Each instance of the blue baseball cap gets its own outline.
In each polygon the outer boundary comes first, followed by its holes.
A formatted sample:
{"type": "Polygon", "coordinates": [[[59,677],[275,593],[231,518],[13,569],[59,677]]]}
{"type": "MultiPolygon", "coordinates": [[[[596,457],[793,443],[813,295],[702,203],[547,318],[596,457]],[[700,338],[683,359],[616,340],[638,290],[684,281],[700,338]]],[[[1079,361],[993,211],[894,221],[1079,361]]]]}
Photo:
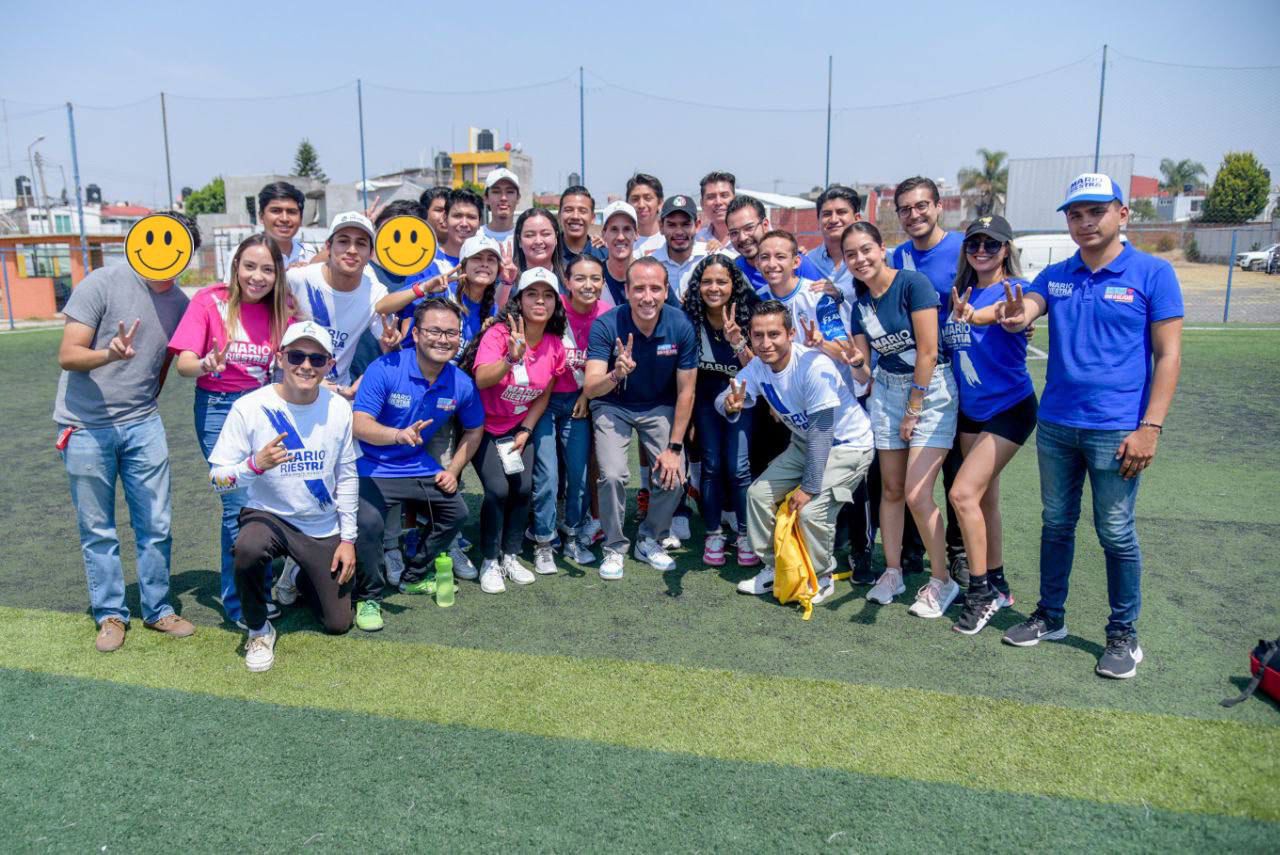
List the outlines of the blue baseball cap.
{"type": "Polygon", "coordinates": [[[1123,195],[1120,187],[1115,181],[1105,174],[1093,173],[1086,173],[1077,177],[1070,183],[1066,199],[1058,208],[1059,212],[1066,210],[1069,206],[1078,202],[1109,202],[1113,200],[1123,202],[1123,195]]]}

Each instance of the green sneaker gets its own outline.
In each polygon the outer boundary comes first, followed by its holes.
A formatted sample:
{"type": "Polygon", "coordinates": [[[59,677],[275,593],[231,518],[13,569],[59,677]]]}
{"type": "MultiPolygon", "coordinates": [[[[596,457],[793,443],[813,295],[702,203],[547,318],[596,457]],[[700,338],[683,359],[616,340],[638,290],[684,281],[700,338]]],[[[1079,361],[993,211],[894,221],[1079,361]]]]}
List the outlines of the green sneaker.
{"type": "Polygon", "coordinates": [[[453,573],[453,563],[451,557],[446,553],[442,553],[434,560],[435,572],[435,592],[437,605],[441,607],[451,607],[455,601],[455,587],[453,573]]]}
{"type": "Polygon", "coordinates": [[[401,583],[399,587],[400,592],[413,595],[431,595],[436,593],[436,582],[433,577],[428,576],[416,582],[410,583],[401,583]]]}
{"type": "Polygon", "coordinates": [[[381,612],[381,605],[377,601],[365,600],[357,603],[355,623],[358,628],[367,632],[374,632],[384,629],[384,623],[381,612]]]}

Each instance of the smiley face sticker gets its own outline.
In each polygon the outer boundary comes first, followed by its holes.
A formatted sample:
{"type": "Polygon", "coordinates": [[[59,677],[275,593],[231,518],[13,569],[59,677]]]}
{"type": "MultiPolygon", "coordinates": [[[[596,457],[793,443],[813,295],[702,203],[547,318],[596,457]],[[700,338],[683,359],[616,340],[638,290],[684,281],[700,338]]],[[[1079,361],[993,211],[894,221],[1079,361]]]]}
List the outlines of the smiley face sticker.
{"type": "Polygon", "coordinates": [[[146,280],[161,281],[174,279],[186,269],[193,256],[193,239],[186,226],[177,219],[167,214],[154,214],[140,220],[129,230],[125,243],[126,256],[131,269],[146,280]]]}
{"type": "Polygon", "coordinates": [[[375,254],[378,264],[390,273],[404,277],[415,275],[424,270],[434,258],[436,247],[436,237],[424,220],[409,214],[390,218],[378,228],[375,242],[375,254]]]}

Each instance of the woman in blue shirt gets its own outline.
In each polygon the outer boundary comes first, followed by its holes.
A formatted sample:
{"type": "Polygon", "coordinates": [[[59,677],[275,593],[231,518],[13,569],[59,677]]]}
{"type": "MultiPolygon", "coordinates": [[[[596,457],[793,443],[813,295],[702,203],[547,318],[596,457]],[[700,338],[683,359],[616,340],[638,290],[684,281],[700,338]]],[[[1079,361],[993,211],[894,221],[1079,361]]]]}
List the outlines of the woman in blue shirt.
{"type": "Polygon", "coordinates": [[[905,508],[909,506],[930,558],[931,578],[920,588],[909,612],[920,617],[939,618],[960,592],[947,569],[943,520],[933,497],[934,486],[955,435],[957,394],[949,363],[939,349],[939,296],[924,274],[889,267],[881,234],[873,224],[859,221],[846,228],[841,241],[845,264],[855,278],[856,301],[850,318],[857,355],[848,363],[858,383],[870,382],[871,350],[878,355],[869,408],[882,479],[880,522],[887,567],[866,598],[886,605],[905,590],[901,566],[902,538],[905,508]]]}
{"type": "Polygon", "coordinates": [[[1021,277],[1011,226],[1003,217],[991,216],[978,219],[967,228],[952,292],[952,312],[943,330],[943,345],[950,351],[959,393],[958,441],[965,460],[950,491],[968,554],[970,579],[962,615],[952,629],[963,634],[977,634],[1001,608],[1013,603],[1002,567],[1002,529],[999,505],[999,474],[1036,429],[1037,402],[1032,381],[1026,366],[1027,340],[1023,334],[1008,332],[996,323],[996,304],[1027,284],[1021,277]]]}

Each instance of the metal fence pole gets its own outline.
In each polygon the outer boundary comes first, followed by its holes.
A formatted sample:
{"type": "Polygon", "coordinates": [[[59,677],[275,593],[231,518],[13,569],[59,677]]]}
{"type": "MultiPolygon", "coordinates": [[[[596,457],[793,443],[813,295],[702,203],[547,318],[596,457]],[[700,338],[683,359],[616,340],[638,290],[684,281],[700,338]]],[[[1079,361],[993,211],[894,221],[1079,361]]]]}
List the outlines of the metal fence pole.
{"type": "Polygon", "coordinates": [[[1100,154],[1101,132],[1105,91],[1106,65],[1107,61],[1108,45],[1104,44],[1103,51],[1096,131],[1094,164],[1093,171],[1098,172],[1100,164],[1100,154]]]}
{"type": "Polygon", "coordinates": [[[585,160],[585,104],[584,71],[581,65],[579,71],[580,135],[580,183],[586,185],[585,160]]]}
{"type": "Polygon", "coordinates": [[[833,55],[828,56],[828,91],[826,137],[826,151],[824,175],[824,189],[830,186],[830,164],[831,142],[832,110],[832,91],[833,55]]]}
{"type": "MultiPolygon", "coordinates": [[[[7,263],[5,260],[5,250],[0,249],[0,274],[3,278],[3,286],[9,325],[9,329],[12,330],[16,329],[14,320],[7,268],[7,263]]],[[[16,248],[14,254],[16,260],[16,248]]]]}
{"type": "Polygon", "coordinates": [[[68,120],[75,194],[79,225],[79,232],[84,272],[87,277],[90,271],[90,256],[87,239],[79,165],[72,102],[66,102],[68,120]]]}
{"type": "Polygon", "coordinates": [[[362,197],[362,202],[367,212],[368,202],[365,145],[361,80],[357,79],[358,122],[360,139],[361,179],[362,197]]]}
{"type": "Polygon", "coordinates": [[[165,93],[161,92],[160,97],[162,116],[162,124],[164,144],[168,198],[164,207],[169,209],[174,203],[174,198],[170,156],[170,147],[167,126],[167,109],[165,97],[165,93]]]}
{"type": "Polygon", "coordinates": [[[1228,259],[1228,275],[1223,315],[1223,324],[1228,322],[1233,276],[1235,265],[1237,242],[1237,230],[1233,229],[1231,247],[1228,259]]]}

